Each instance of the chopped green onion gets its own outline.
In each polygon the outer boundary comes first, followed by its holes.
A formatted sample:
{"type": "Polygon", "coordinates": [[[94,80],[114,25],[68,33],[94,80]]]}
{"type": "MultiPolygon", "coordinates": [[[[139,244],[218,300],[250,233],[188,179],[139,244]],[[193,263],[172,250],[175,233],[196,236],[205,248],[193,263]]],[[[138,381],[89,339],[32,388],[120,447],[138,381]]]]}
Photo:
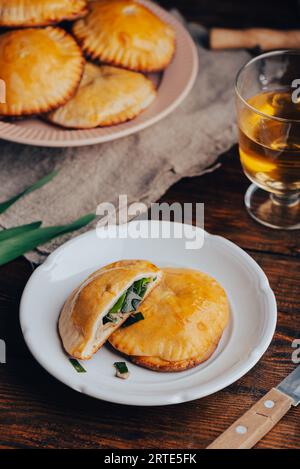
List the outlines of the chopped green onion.
{"type": "Polygon", "coordinates": [[[143,279],[141,279],[139,280],[135,282],[134,281],[133,288],[134,292],[139,295],[140,293],[140,291],[142,287],[142,283],[143,279]]]}
{"type": "Polygon", "coordinates": [[[115,313],[120,311],[124,302],[126,295],[126,290],[119,299],[111,309],[109,312],[110,313],[115,313]]]}
{"type": "Polygon", "coordinates": [[[128,371],[128,370],[127,366],[125,362],[115,362],[114,365],[117,370],[121,373],[124,374],[122,373],[127,373],[128,371]]]}
{"type": "Polygon", "coordinates": [[[112,316],[119,312],[120,312],[121,309],[125,300],[127,292],[125,291],[121,296],[103,319],[103,324],[105,324],[109,322],[115,322],[116,318],[115,318],[112,316]]]}
{"type": "Polygon", "coordinates": [[[140,321],[145,319],[142,313],[140,311],[129,316],[127,320],[123,323],[122,327],[124,328],[132,325],[140,321]]]}
{"type": "Polygon", "coordinates": [[[151,282],[153,278],[143,278],[133,283],[123,294],[103,319],[103,323],[104,325],[109,322],[117,322],[119,318],[116,314],[120,312],[123,313],[127,313],[137,310],[142,299],[146,292],[147,288],[147,284],[151,282]]]}
{"type": "Polygon", "coordinates": [[[108,315],[108,313],[103,319],[103,325],[104,325],[110,322],[114,322],[112,320],[108,315]]]}
{"type": "Polygon", "coordinates": [[[115,361],[114,366],[116,369],[116,376],[122,379],[127,379],[129,376],[129,371],[125,362],[116,362],[115,361]]]}
{"type": "Polygon", "coordinates": [[[126,297],[124,303],[122,307],[122,312],[124,313],[128,313],[136,310],[142,298],[137,294],[134,292],[133,287],[130,287],[127,292],[126,297]]]}
{"type": "Polygon", "coordinates": [[[108,322],[117,324],[122,316],[121,317],[121,313],[108,313],[103,319],[103,324],[109,323],[108,322]]]}
{"type": "Polygon", "coordinates": [[[150,278],[143,278],[139,280],[135,282],[134,281],[133,288],[134,292],[141,296],[141,292],[145,287],[148,283],[150,283],[152,279],[150,278]]]}
{"type": "Polygon", "coordinates": [[[86,371],[80,363],[75,359],[70,358],[69,360],[70,362],[78,373],[85,373],[86,371]]]}
{"type": "Polygon", "coordinates": [[[141,298],[143,298],[147,290],[147,285],[152,281],[154,281],[154,279],[149,278],[147,279],[143,279],[142,287],[139,294],[140,294],[141,298]]]}

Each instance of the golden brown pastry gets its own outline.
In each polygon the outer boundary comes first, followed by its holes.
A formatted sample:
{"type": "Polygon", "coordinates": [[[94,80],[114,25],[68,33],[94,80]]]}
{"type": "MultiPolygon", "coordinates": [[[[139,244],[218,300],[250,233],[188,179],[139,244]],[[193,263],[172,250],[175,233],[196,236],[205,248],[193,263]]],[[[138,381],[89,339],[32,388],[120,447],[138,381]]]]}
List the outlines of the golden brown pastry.
{"type": "Polygon", "coordinates": [[[150,72],[159,71],[167,67],[173,56],[175,49],[175,33],[172,27],[162,21],[148,9],[134,0],[100,0],[90,3],[90,13],[84,18],[74,23],[73,32],[85,51],[92,59],[137,71],[150,72]]]}
{"type": "Polygon", "coordinates": [[[43,26],[60,22],[64,20],[70,20],[77,19],[88,13],[87,0],[4,0],[0,0],[0,27],[18,27],[43,26]]]}
{"type": "Polygon", "coordinates": [[[229,306],[225,292],[215,279],[201,272],[187,269],[176,269],[168,268],[163,270],[163,276],[162,281],[140,306],[139,310],[143,315],[145,319],[128,327],[117,330],[110,336],[109,341],[117,350],[129,356],[137,364],[158,371],[181,371],[195,366],[209,358],[216,348],[229,319],[229,306]]]}
{"type": "Polygon", "coordinates": [[[51,122],[64,127],[71,128],[92,128],[100,126],[107,126],[121,123],[134,118],[152,103],[156,96],[156,92],[150,79],[139,73],[109,66],[98,66],[90,63],[86,63],[83,77],[79,89],[72,99],[63,106],[56,110],[48,114],[47,119],[51,122]]]}
{"type": "Polygon", "coordinates": [[[60,106],[70,99],[75,92],[80,82],[84,65],[84,60],[80,49],[74,39],[61,28],[48,27],[43,29],[39,28],[10,31],[0,35],[0,78],[6,83],[6,104],[0,104],[0,116],[18,116],[36,114],[47,112],[60,106]]]}
{"type": "Polygon", "coordinates": [[[141,302],[158,283],[162,274],[156,266],[147,261],[141,260],[123,260],[106,266],[100,269],[87,278],[83,283],[72,292],[63,307],[59,320],[59,332],[65,349],[68,354],[79,359],[89,359],[104,343],[111,334],[128,318],[130,314],[138,308],[141,302]]]}

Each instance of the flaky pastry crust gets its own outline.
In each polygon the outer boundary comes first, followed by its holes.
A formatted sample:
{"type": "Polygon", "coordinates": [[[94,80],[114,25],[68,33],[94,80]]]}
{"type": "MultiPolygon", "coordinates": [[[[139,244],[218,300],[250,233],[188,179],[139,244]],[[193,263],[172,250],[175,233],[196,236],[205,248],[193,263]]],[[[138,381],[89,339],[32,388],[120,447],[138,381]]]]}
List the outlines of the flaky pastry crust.
{"type": "Polygon", "coordinates": [[[209,358],[217,346],[229,319],[229,305],[225,292],[215,279],[201,272],[188,269],[169,269],[163,269],[163,277],[161,282],[142,304],[140,309],[145,319],[127,328],[116,330],[109,340],[112,346],[122,353],[128,356],[137,364],[158,371],[181,371],[193,367],[209,358]]]}
{"type": "Polygon", "coordinates": [[[10,31],[0,35],[0,77],[6,85],[6,102],[0,104],[0,116],[15,116],[34,115],[47,112],[65,104],[75,93],[80,82],[83,71],[84,61],[81,50],[74,39],[61,28],[53,27],[34,28],[10,31]]]}
{"type": "Polygon", "coordinates": [[[102,62],[136,71],[147,72],[161,71],[167,67],[171,61],[175,51],[175,32],[171,25],[165,23],[147,8],[134,0],[99,0],[90,4],[90,13],[84,18],[74,23],[73,32],[86,54],[94,60],[96,59],[102,62]]]}
{"type": "Polygon", "coordinates": [[[0,0],[0,27],[28,27],[43,26],[55,24],[65,20],[74,20],[85,16],[88,12],[88,5],[86,0],[4,0],[0,0]]]}

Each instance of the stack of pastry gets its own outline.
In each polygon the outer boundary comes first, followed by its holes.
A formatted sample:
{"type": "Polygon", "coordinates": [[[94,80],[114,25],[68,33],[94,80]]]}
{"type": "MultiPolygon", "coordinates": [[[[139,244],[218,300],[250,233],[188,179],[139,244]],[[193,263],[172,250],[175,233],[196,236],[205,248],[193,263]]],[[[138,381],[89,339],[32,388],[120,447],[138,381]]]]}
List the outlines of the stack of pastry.
{"type": "Polygon", "coordinates": [[[39,115],[56,125],[68,128],[91,128],[116,124],[132,119],[138,115],[152,103],[156,95],[156,89],[146,73],[162,71],[170,64],[175,51],[175,34],[173,28],[165,23],[147,8],[135,0],[55,0],[0,0],[0,78],[6,84],[6,102],[0,105],[0,114],[1,118],[39,115]]]}
{"type": "Polygon", "coordinates": [[[122,260],[101,268],[94,273],[73,291],[63,306],[59,320],[59,330],[64,348],[70,356],[84,360],[89,359],[108,340],[113,347],[138,365],[157,371],[177,372],[191,368],[208,359],[216,348],[229,321],[229,306],[226,293],[215,279],[199,271],[189,269],[173,268],[160,269],[148,261],[140,260],[122,260]]]}

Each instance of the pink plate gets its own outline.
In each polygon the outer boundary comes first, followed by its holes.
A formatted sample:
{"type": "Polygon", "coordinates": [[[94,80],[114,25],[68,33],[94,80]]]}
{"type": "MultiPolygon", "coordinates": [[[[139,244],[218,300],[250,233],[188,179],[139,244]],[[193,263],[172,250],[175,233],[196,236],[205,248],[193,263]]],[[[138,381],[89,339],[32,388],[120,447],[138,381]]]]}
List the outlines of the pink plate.
{"type": "Polygon", "coordinates": [[[193,86],[198,71],[198,57],[196,48],[192,39],[184,27],[173,16],[157,5],[146,0],[138,0],[154,12],[162,19],[170,24],[175,28],[177,45],[173,61],[163,74],[159,85],[157,98],[149,108],[134,120],[115,126],[85,130],[66,130],[52,125],[35,118],[26,119],[13,122],[0,122],[0,138],[24,144],[51,147],[65,147],[89,145],[114,140],[137,132],[157,122],[173,111],[185,98],[193,86]]]}

